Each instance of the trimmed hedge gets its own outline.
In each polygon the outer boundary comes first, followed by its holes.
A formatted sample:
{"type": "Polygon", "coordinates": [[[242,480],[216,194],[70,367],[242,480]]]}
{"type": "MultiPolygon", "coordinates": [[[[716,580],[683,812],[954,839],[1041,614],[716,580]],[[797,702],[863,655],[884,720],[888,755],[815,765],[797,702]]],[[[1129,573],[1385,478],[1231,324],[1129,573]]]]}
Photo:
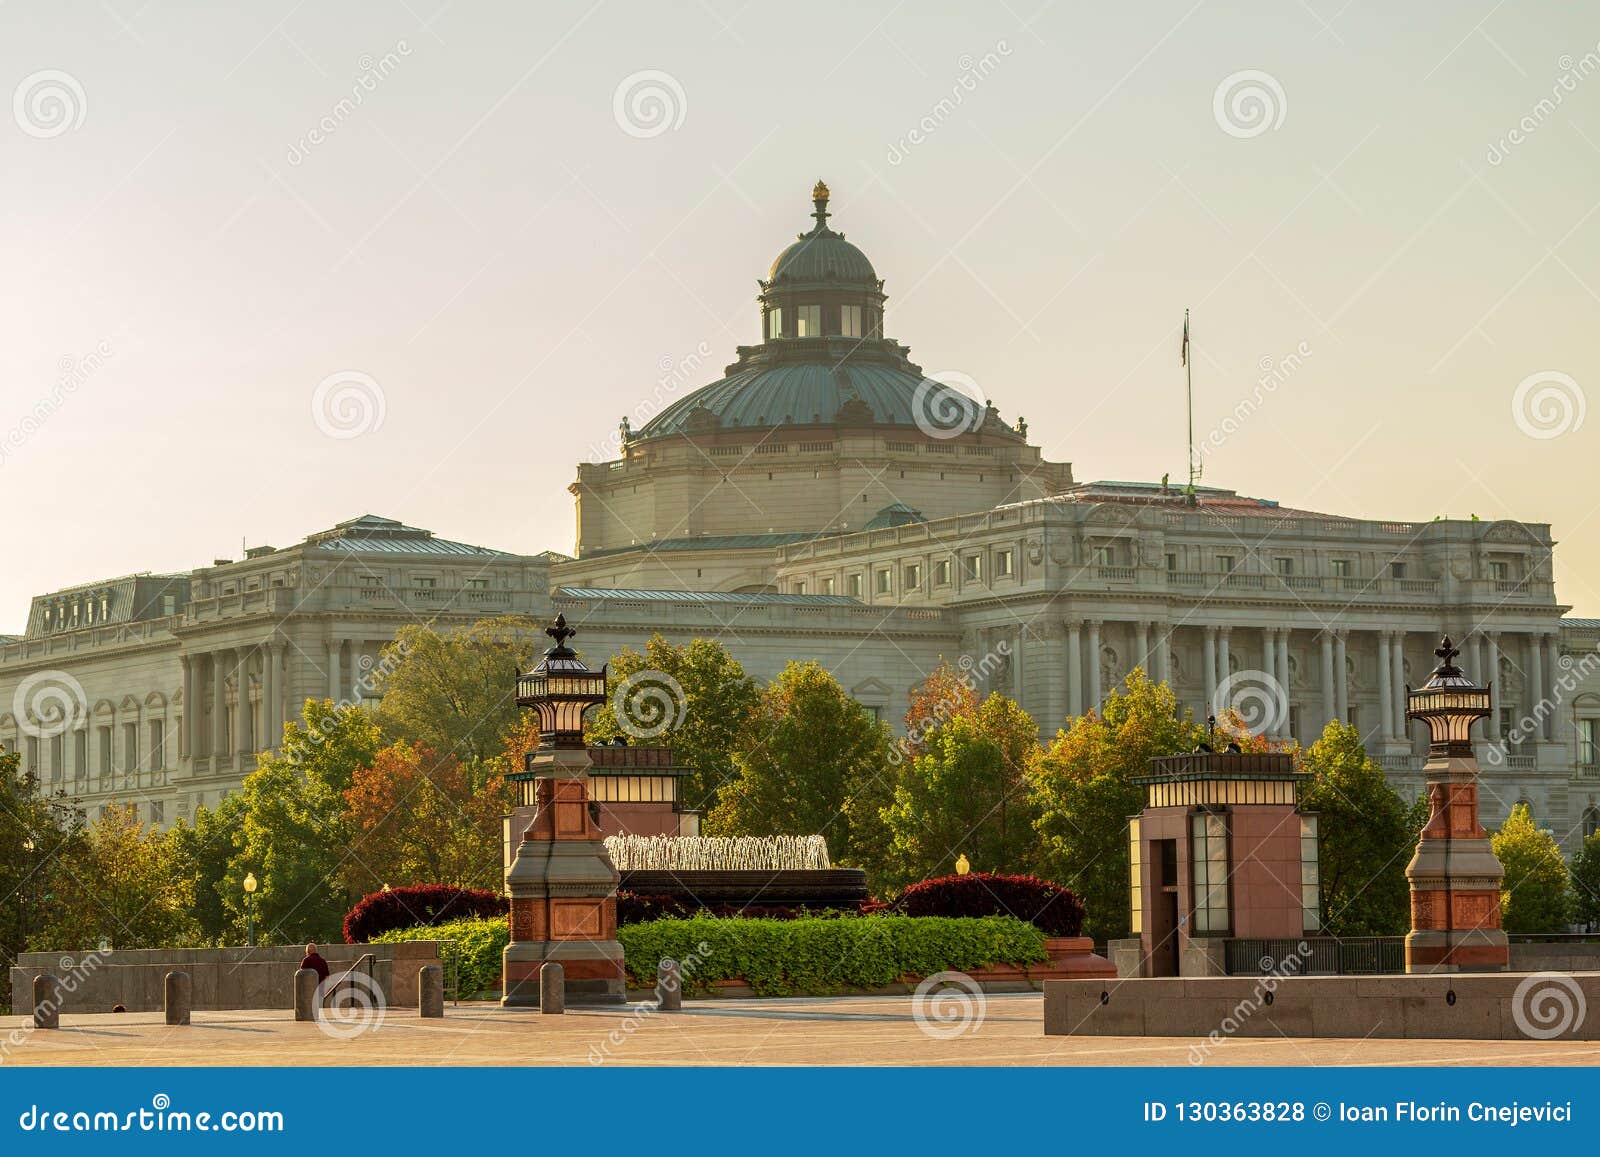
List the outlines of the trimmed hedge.
{"type": "Polygon", "coordinates": [[[946,970],[972,971],[994,964],[1023,964],[1047,962],[1043,932],[1028,923],[1005,916],[957,919],[865,915],[846,918],[809,917],[787,920],[706,917],[660,920],[618,928],[617,938],[623,947],[630,986],[641,988],[654,986],[658,961],[667,956],[683,963],[686,990],[701,993],[717,980],[742,980],[762,996],[835,993],[848,989],[878,989],[907,977],[921,978],[946,970]]]}
{"type": "Polygon", "coordinates": [[[1033,876],[970,873],[926,880],[907,888],[891,906],[892,910],[910,916],[974,917],[994,915],[1008,915],[1033,924],[1049,936],[1074,937],[1079,935],[1085,914],[1084,904],[1073,892],[1059,885],[1033,876]]]}
{"type": "Polygon", "coordinates": [[[471,918],[504,917],[509,911],[509,901],[500,893],[441,885],[415,885],[375,892],[365,896],[347,914],[343,923],[343,933],[346,943],[364,943],[378,940],[387,932],[471,918]]]}
{"type": "Polygon", "coordinates": [[[374,937],[372,942],[389,943],[435,940],[455,941],[456,946],[459,994],[464,998],[486,991],[499,990],[502,984],[503,952],[509,941],[509,927],[506,919],[470,918],[430,926],[390,930],[374,937]]]}
{"type": "MultiPolygon", "coordinates": [[[[716,980],[742,980],[763,996],[836,993],[849,989],[881,989],[905,977],[922,978],[944,970],[974,971],[989,965],[1046,963],[1044,936],[1035,926],[1007,917],[948,919],[895,916],[819,917],[778,920],[698,916],[686,919],[663,919],[619,928],[617,936],[624,949],[629,987],[653,988],[657,966],[664,956],[685,963],[684,984],[688,992],[704,992],[716,980]]],[[[503,951],[509,939],[508,924],[501,919],[468,919],[427,927],[393,930],[374,939],[382,943],[448,939],[458,944],[459,989],[463,997],[501,987],[503,951]]]]}

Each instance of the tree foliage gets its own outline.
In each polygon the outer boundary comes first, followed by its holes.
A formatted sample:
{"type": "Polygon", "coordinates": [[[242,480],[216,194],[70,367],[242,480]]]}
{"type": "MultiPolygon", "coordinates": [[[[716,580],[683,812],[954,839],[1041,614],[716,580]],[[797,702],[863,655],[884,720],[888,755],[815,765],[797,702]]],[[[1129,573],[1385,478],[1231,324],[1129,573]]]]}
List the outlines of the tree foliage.
{"type": "Polygon", "coordinates": [[[1127,936],[1129,924],[1129,875],[1128,820],[1143,809],[1143,790],[1130,780],[1146,772],[1150,758],[1190,751],[1206,737],[1187,709],[1180,714],[1175,694],[1165,683],[1154,683],[1137,667],[1107,699],[1102,713],[1091,712],[1072,720],[1032,765],[1029,775],[1039,809],[1036,827],[1040,840],[1038,873],[1068,887],[1083,900],[1086,908],[1085,933],[1099,939],[1127,936]]]}
{"type": "Polygon", "coordinates": [[[540,631],[532,620],[514,615],[480,620],[465,630],[441,632],[426,624],[403,627],[383,656],[382,700],[377,715],[385,740],[419,743],[437,752],[453,755],[476,771],[503,752],[505,737],[519,721],[515,699],[516,672],[530,665],[540,631]]]}
{"type": "Polygon", "coordinates": [[[1600,924],[1600,830],[1585,838],[1578,852],[1571,862],[1570,871],[1574,919],[1592,928],[1600,924]]]}
{"type": "Polygon", "coordinates": [[[1536,826],[1526,804],[1517,804],[1498,832],[1492,836],[1491,845],[1504,870],[1502,885],[1502,927],[1509,934],[1537,934],[1563,930],[1569,918],[1568,869],[1553,835],[1536,826]]]}
{"type": "Polygon", "coordinates": [[[1318,814],[1321,913],[1324,931],[1335,936],[1400,935],[1410,927],[1409,885],[1404,872],[1417,845],[1427,806],[1425,800],[1410,808],[1389,785],[1381,767],[1368,757],[1356,727],[1330,720],[1321,737],[1304,752],[1299,768],[1311,776],[1302,789],[1301,810],[1318,814]]]}
{"type": "Polygon", "coordinates": [[[1015,874],[1029,870],[1035,857],[1037,810],[1027,772],[1039,753],[1037,724],[1014,700],[992,693],[980,705],[940,719],[931,716],[916,740],[921,753],[897,770],[892,801],[882,814],[891,836],[887,873],[891,883],[908,884],[949,871],[962,853],[980,870],[1015,874]]]}
{"type": "Polygon", "coordinates": [[[342,871],[346,888],[360,895],[386,885],[440,884],[468,888],[499,888],[503,881],[501,816],[512,807],[505,781],[498,778],[479,786],[459,759],[415,743],[395,743],[379,751],[370,766],[358,768],[344,793],[345,825],[353,850],[342,871]]]}
{"type": "Polygon", "coordinates": [[[679,798],[687,808],[714,811],[720,791],[735,778],[734,753],[761,692],[758,684],[747,676],[742,666],[717,640],[697,638],[685,645],[673,643],[656,633],[648,640],[642,653],[627,647],[608,661],[613,699],[591,715],[587,731],[591,743],[622,737],[630,741],[674,746],[679,762],[691,770],[679,782],[679,798]],[[653,677],[655,671],[667,676],[665,680],[653,677]]]}
{"type": "Polygon", "coordinates": [[[735,777],[722,792],[707,822],[707,835],[823,834],[835,862],[854,865],[876,857],[882,847],[883,831],[879,813],[888,800],[889,735],[887,729],[845,693],[833,676],[814,661],[791,662],[761,694],[745,726],[734,757],[735,777]]]}

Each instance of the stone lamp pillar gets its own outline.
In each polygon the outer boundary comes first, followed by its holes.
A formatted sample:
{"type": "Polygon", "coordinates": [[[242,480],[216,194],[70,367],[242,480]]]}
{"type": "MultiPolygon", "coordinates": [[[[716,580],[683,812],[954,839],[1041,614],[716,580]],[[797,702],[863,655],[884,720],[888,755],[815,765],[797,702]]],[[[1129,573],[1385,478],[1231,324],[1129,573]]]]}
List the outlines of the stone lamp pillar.
{"type": "Polygon", "coordinates": [[[1471,725],[1491,714],[1489,687],[1476,687],[1452,661],[1460,653],[1447,636],[1435,653],[1441,661],[1424,686],[1408,691],[1407,719],[1422,719],[1430,729],[1430,752],[1424,771],[1431,814],[1406,873],[1410,885],[1412,926],[1405,943],[1407,973],[1502,971],[1509,965],[1508,940],[1501,927],[1501,888],[1503,872],[1478,817],[1477,782],[1480,769],[1472,750],[1471,725]]]}
{"type": "Polygon", "coordinates": [[[571,1004],[622,1003],[625,999],[623,952],[615,938],[618,873],[608,857],[588,794],[589,757],[582,738],[583,715],[606,699],[606,670],[591,672],[565,643],[575,633],[560,615],[546,632],[555,642],[532,672],[517,675],[517,704],[538,711],[541,745],[529,758],[524,773],[511,777],[519,782],[523,807],[514,816],[534,810],[505,875],[510,904],[510,941],[504,953],[504,1006],[538,1007],[540,968],[547,962],[559,962],[564,970],[566,999],[571,1004]]]}

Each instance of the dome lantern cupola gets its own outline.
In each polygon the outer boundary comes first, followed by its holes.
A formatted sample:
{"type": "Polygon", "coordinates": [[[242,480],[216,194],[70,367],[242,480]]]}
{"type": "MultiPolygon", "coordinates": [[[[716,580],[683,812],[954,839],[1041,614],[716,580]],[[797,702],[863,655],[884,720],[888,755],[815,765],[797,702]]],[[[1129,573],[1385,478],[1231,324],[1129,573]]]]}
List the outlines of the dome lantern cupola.
{"type": "Polygon", "coordinates": [[[765,342],[824,337],[873,338],[882,336],[883,286],[866,254],[828,226],[830,190],[819,178],[812,191],[814,226],[778,255],[761,287],[762,331],[765,342]]]}

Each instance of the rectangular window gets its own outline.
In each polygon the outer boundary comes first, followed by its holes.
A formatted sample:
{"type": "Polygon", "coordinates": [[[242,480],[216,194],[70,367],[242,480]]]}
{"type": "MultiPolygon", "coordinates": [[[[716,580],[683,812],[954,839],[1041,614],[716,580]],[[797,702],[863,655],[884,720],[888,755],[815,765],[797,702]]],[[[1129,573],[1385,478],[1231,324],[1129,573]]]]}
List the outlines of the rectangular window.
{"type": "Polygon", "coordinates": [[[799,595],[803,595],[807,593],[807,583],[803,580],[794,580],[792,587],[792,593],[799,595]]]}
{"type": "Polygon", "coordinates": [[[467,579],[466,585],[467,589],[474,590],[488,590],[490,581],[486,578],[476,577],[467,579]]]}
{"type": "Polygon", "coordinates": [[[125,723],[123,727],[123,770],[129,772],[136,772],[139,768],[138,733],[138,723],[125,723]]]}
{"type": "Polygon", "coordinates": [[[1291,557],[1276,557],[1274,560],[1274,569],[1279,576],[1286,577],[1290,576],[1294,574],[1294,559],[1291,557]]]}
{"type": "Polygon", "coordinates": [[[38,736],[27,736],[27,765],[24,770],[38,778],[42,778],[41,758],[41,744],[38,736]]]}
{"type": "Polygon", "coordinates": [[[821,305],[803,305],[796,308],[796,337],[813,337],[821,335],[821,305]]]}
{"type": "Polygon", "coordinates": [[[80,729],[74,732],[74,778],[80,779],[88,776],[88,729],[80,729]]]}
{"type": "Polygon", "coordinates": [[[862,314],[861,307],[857,305],[843,305],[841,309],[841,332],[842,336],[857,337],[862,336],[862,314]]]}
{"type": "Polygon", "coordinates": [[[151,720],[148,726],[150,750],[150,768],[155,769],[165,768],[164,736],[164,720],[151,720]]]}
{"type": "Polygon", "coordinates": [[[982,580],[982,555],[968,555],[963,560],[963,578],[970,581],[982,580]]]}
{"type": "Polygon", "coordinates": [[[177,600],[175,595],[162,595],[162,614],[165,616],[170,616],[176,613],[177,600]]]}
{"type": "Polygon", "coordinates": [[[1191,815],[1191,863],[1193,915],[1192,928],[1195,935],[1217,934],[1226,935],[1230,929],[1229,893],[1228,818],[1226,814],[1203,812],[1191,815]]]}
{"type": "Polygon", "coordinates": [[[917,591],[921,585],[921,571],[920,564],[912,563],[904,566],[903,583],[903,589],[907,591],[917,591]]]}
{"type": "Polygon", "coordinates": [[[1142,873],[1141,850],[1141,820],[1133,817],[1129,822],[1130,888],[1130,932],[1134,935],[1139,935],[1142,931],[1142,873]]]}
{"type": "Polygon", "coordinates": [[[1314,815],[1301,815],[1300,820],[1300,847],[1303,931],[1309,934],[1317,934],[1321,931],[1320,912],[1320,883],[1318,818],[1314,815]]]}
{"type": "Polygon", "coordinates": [[[414,587],[419,590],[432,590],[436,588],[437,584],[437,580],[433,577],[421,576],[413,576],[413,583],[414,587]]]}
{"type": "Polygon", "coordinates": [[[1228,574],[1234,571],[1236,564],[1236,556],[1229,554],[1220,554],[1216,556],[1216,565],[1218,570],[1224,574],[1228,574]]]}
{"type": "Polygon", "coordinates": [[[1578,745],[1579,763],[1590,768],[1600,762],[1600,747],[1597,747],[1597,733],[1600,733],[1600,721],[1593,719],[1579,719],[1578,724],[1578,745]]]}
{"type": "Polygon", "coordinates": [[[820,594],[832,596],[835,592],[835,577],[829,576],[820,579],[820,594]]]}
{"type": "Polygon", "coordinates": [[[110,775],[113,769],[112,760],[112,729],[108,724],[98,727],[98,760],[97,771],[101,777],[110,775]]]}
{"type": "Polygon", "coordinates": [[[65,766],[65,739],[63,734],[57,734],[51,737],[50,750],[50,763],[49,778],[51,782],[59,781],[64,778],[65,766]]]}
{"type": "Polygon", "coordinates": [[[934,565],[934,580],[936,586],[948,586],[951,578],[951,565],[949,560],[939,560],[934,565]]]}
{"type": "Polygon", "coordinates": [[[164,801],[151,801],[149,805],[150,817],[151,824],[164,824],[164,801]]]}
{"type": "Polygon", "coordinates": [[[863,593],[863,576],[860,572],[851,574],[847,578],[848,588],[848,592],[851,597],[860,598],[863,593]]]}
{"type": "Polygon", "coordinates": [[[1330,564],[1331,566],[1331,574],[1335,577],[1345,578],[1353,576],[1353,565],[1350,559],[1333,559],[1330,564]]]}
{"type": "Polygon", "coordinates": [[[775,339],[783,336],[783,317],[781,308],[774,308],[768,312],[768,337],[775,339]]]}
{"type": "Polygon", "coordinates": [[[1006,549],[996,552],[997,565],[996,570],[999,576],[1009,576],[1014,574],[1014,550],[1006,549]]]}
{"type": "Polygon", "coordinates": [[[1389,569],[1391,578],[1397,580],[1406,578],[1407,570],[1407,565],[1403,562],[1391,562],[1389,569]]]}
{"type": "Polygon", "coordinates": [[[891,590],[891,572],[887,569],[878,569],[875,574],[875,589],[877,594],[889,594],[891,590]]]}
{"type": "Polygon", "coordinates": [[[1491,578],[1498,581],[1502,581],[1509,580],[1511,576],[1509,563],[1502,561],[1490,561],[1490,568],[1491,578]]]}
{"type": "Polygon", "coordinates": [[[1114,548],[1108,545],[1100,545],[1093,548],[1094,563],[1098,566],[1111,566],[1115,564],[1114,548]]]}
{"type": "Polygon", "coordinates": [[[1168,572],[1176,572],[1178,569],[1178,555],[1174,552],[1168,552],[1166,555],[1166,568],[1168,572]]]}

